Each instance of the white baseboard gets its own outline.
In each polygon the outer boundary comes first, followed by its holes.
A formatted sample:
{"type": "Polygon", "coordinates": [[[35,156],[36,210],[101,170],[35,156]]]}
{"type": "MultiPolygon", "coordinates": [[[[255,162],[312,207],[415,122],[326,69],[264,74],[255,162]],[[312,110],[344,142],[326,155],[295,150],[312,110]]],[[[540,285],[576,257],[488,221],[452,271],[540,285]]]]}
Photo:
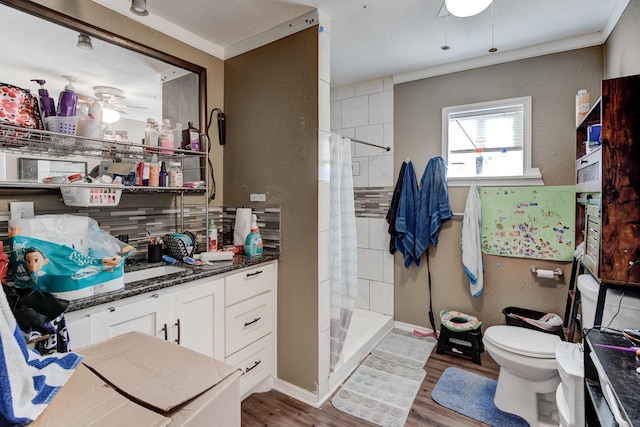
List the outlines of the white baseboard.
{"type": "Polygon", "coordinates": [[[317,408],[322,404],[318,402],[318,397],[317,393],[314,393],[279,379],[276,379],[274,385],[274,389],[304,403],[317,408]]]}

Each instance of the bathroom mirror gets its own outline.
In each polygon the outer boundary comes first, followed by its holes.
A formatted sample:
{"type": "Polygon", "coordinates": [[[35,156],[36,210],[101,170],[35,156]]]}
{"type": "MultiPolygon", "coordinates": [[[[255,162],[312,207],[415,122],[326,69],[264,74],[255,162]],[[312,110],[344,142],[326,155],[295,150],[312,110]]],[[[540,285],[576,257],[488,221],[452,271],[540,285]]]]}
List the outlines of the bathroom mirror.
{"type": "MultiPolygon", "coordinates": [[[[96,98],[101,104],[103,111],[109,110],[118,111],[119,120],[101,125],[107,139],[111,135],[126,135],[127,141],[142,142],[147,118],[153,118],[160,123],[164,117],[170,119],[173,127],[179,122],[184,129],[190,121],[200,129],[206,117],[206,80],[204,68],[95,27],[35,3],[18,0],[0,0],[0,15],[4,18],[0,29],[0,39],[4,41],[3,46],[1,82],[28,89],[36,96],[40,87],[33,79],[46,80],[44,86],[57,105],[59,95],[68,82],[62,75],[75,77],[73,84],[80,100],[77,112],[85,112],[96,98]],[[91,43],[93,50],[87,50],[78,46],[80,40],[91,43]]],[[[0,156],[1,167],[0,180],[17,180],[18,176],[11,176],[10,171],[14,169],[8,162],[17,162],[9,152],[0,156]]]]}

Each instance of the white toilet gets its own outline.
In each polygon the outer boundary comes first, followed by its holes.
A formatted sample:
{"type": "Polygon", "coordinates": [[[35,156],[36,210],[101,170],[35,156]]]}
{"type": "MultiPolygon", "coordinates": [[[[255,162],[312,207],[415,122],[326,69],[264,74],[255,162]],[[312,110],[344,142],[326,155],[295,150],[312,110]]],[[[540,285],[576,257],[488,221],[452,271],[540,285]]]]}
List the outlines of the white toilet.
{"type": "Polygon", "coordinates": [[[556,393],[556,402],[558,409],[560,424],[561,427],[585,427],[584,377],[584,355],[578,344],[566,342],[560,342],[556,349],[556,357],[558,368],[562,383],[558,387],[556,393]]]}
{"type": "Polygon", "coordinates": [[[494,401],[496,407],[503,411],[521,416],[533,427],[541,425],[542,420],[557,419],[557,407],[555,401],[556,390],[561,382],[556,361],[556,348],[561,341],[559,336],[517,326],[501,325],[488,327],[484,334],[483,341],[485,349],[500,366],[499,376],[494,401]]]}

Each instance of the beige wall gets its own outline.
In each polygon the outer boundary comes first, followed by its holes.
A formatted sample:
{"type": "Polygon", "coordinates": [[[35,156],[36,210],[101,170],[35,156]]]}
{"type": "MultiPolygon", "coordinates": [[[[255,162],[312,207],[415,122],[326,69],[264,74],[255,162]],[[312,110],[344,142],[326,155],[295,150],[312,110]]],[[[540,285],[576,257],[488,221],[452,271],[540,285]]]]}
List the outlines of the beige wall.
{"type": "Polygon", "coordinates": [[[604,78],[608,79],[613,78],[634,75],[640,73],[640,50],[638,47],[638,42],[640,38],[640,0],[631,0],[624,13],[606,42],[605,49],[605,67],[604,78]]]}
{"type": "MultiPolygon", "coordinates": [[[[395,167],[396,172],[406,157],[412,159],[419,180],[429,158],[441,155],[441,111],[442,107],[524,96],[532,96],[532,166],[540,169],[546,185],[565,185],[574,183],[575,137],[575,95],[579,89],[587,88],[594,99],[599,97],[603,66],[603,55],[601,46],[518,61],[400,84],[394,87],[395,167]]],[[[571,264],[565,263],[489,256],[485,256],[484,294],[476,298],[471,297],[468,280],[462,268],[460,251],[461,221],[455,219],[442,226],[438,247],[429,249],[433,291],[433,306],[436,319],[440,310],[459,310],[476,316],[487,325],[504,323],[503,307],[514,306],[564,315],[564,311],[571,264]],[[566,276],[557,281],[534,278],[529,269],[533,265],[546,269],[563,268],[566,276]]],[[[420,267],[405,269],[400,256],[395,256],[395,320],[429,327],[428,312],[429,307],[427,270],[424,256],[420,267]]],[[[463,212],[468,187],[448,187],[453,212],[463,212]]]]}
{"type": "Polygon", "coordinates": [[[225,150],[225,206],[248,206],[250,193],[266,193],[266,205],[281,205],[281,257],[278,276],[278,378],[309,391],[316,391],[318,378],[318,139],[318,28],[315,26],[278,41],[225,61],[225,100],[227,123],[227,144],[225,150]]]}
{"type": "MultiPolygon", "coordinates": [[[[118,13],[114,12],[91,1],[83,0],[35,0],[34,2],[118,35],[206,68],[207,90],[207,112],[216,107],[223,109],[224,61],[210,55],[141,24],[118,13]]],[[[213,142],[210,156],[213,163],[217,185],[217,191],[216,200],[211,204],[222,205],[223,197],[223,147],[217,144],[216,128],[215,123],[212,128],[213,142]]]]}

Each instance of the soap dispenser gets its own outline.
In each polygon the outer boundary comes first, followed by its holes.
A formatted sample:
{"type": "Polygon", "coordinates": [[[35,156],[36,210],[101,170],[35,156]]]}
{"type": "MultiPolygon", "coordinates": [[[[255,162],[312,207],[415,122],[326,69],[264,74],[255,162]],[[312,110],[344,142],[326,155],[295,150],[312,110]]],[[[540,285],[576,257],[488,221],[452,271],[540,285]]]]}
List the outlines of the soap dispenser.
{"type": "Polygon", "coordinates": [[[252,214],[251,219],[251,232],[247,235],[244,246],[244,254],[247,256],[252,256],[261,255],[263,252],[263,244],[261,236],[257,224],[257,218],[255,214],[252,214]]]}
{"type": "Polygon", "coordinates": [[[40,79],[32,79],[31,81],[37,82],[40,86],[40,89],[38,91],[40,99],[40,103],[41,111],[44,117],[56,116],[56,109],[54,99],[50,97],[47,90],[44,85],[47,81],[40,79]]]}
{"type": "Polygon", "coordinates": [[[64,91],[61,92],[59,97],[57,111],[57,116],[66,117],[76,116],[76,110],[78,101],[78,97],[75,91],[73,84],[75,77],[64,75],[62,77],[67,79],[69,82],[65,87],[64,91]]]}

